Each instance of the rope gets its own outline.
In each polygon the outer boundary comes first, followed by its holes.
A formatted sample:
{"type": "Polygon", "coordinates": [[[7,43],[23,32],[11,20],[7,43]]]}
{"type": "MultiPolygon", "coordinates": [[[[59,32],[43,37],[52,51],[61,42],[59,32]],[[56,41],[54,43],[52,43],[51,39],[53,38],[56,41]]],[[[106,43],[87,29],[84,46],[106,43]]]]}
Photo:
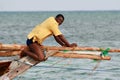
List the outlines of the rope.
{"type": "Polygon", "coordinates": [[[99,67],[101,60],[99,60],[97,64],[96,64],[92,70],[93,71],[89,74],[92,75],[95,70],[99,67]]]}
{"type": "MultiPolygon", "coordinates": [[[[58,61],[51,65],[51,66],[55,66],[54,65],[59,63],[65,60],[67,60],[67,58],[63,58],[63,59],[58,61]]],[[[70,62],[70,58],[71,58],[73,54],[70,54],[69,58],[69,62],[70,62]]],[[[74,51],[75,49],[75,47],[73,47],[71,51],[74,51]]],[[[69,63],[67,64],[66,65],[71,64],[69,63]]],[[[65,66],[65,65],[64,65],[64,66],[65,66]]]]}

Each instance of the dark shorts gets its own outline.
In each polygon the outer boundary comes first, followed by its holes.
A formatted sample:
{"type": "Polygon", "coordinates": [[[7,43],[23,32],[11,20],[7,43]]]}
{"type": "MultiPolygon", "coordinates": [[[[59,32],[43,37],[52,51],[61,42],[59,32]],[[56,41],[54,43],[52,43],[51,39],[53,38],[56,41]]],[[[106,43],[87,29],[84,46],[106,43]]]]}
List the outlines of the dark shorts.
{"type": "MultiPolygon", "coordinates": [[[[26,43],[28,46],[33,43],[37,43],[38,45],[38,42],[37,41],[33,42],[33,38],[29,39],[27,39],[26,43]]],[[[39,45],[41,46],[40,43],[39,45]]]]}
{"type": "MultiPolygon", "coordinates": [[[[33,43],[37,43],[38,44],[35,40],[35,42],[33,42],[33,38],[29,39],[27,39],[26,42],[27,46],[28,46],[33,43]]],[[[47,54],[45,53],[47,52],[43,51],[44,56],[47,54]]],[[[40,46],[41,46],[41,45],[40,44],[40,46]]]]}
{"type": "Polygon", "coordinates": [[[26,43],[28,46],[33,43],[33,38],[31,39],[27,39],[26,43]]]}

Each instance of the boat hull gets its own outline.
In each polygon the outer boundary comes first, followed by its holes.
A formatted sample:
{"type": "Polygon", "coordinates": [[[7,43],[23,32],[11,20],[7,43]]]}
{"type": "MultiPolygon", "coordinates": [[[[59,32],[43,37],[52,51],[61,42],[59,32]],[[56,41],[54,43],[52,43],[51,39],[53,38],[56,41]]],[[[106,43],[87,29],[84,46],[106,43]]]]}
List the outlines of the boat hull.
{"type": "Polygon", "coordinates": [[[4,60],[5,61],[0,61],[0,76],[9,71],[9,67],[12,61],[8,61],[4,60]]]}

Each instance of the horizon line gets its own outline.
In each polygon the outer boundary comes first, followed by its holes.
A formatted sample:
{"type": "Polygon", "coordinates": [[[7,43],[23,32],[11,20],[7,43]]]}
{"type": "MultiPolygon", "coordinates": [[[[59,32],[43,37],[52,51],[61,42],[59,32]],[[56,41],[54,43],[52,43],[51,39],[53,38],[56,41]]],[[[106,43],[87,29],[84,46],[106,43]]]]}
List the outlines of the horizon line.
{"type": "Polygon", "coordinates": [[[67,12],[71,11],[69,12],[76,11],[120,11],[120,10],[3,10],[5,11],[0,11],[1,12],[66,12],[69,11],[67,12]]]}

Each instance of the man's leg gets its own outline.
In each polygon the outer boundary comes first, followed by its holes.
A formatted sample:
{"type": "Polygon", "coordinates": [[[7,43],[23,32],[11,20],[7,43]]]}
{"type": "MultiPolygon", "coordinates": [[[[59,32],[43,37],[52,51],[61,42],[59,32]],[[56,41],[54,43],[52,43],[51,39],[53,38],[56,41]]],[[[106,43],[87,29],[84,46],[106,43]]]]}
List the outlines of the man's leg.
{"type": "Polygon", "coordinates": [[[29,56],[35,59],[35,60],[44,61],[45,60],[45,56],[41,48],[40,49],[40,45],[36,43],[33,43],[28,46],[30,50],[23,50],[24,54],[25,53],[29,56]]]}

